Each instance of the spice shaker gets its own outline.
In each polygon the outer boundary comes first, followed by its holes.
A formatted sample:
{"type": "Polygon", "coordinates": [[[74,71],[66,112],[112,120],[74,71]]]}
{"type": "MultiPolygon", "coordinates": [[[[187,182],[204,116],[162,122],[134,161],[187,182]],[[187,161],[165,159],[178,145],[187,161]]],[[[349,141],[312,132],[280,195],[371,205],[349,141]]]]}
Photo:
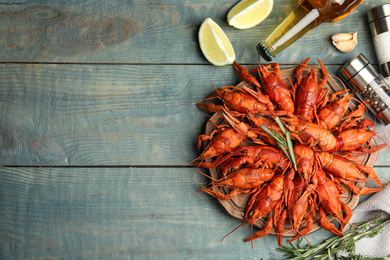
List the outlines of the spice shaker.
{"type": "Polygon", "coordinates": [[[370,9],[368,13],[368,18],[373,38],[373,40],[380,68],[381,74],[385,77],[387,82],[390,83],[390,50],[389,46],[390,40],[390,4],[385,4],[380,6],[370,9]]]}
{"type": "Polygon", "coordinates": [[[390,88],[382,75],[377,73],[375,69],[364,55],[360,54],[345,64],[339,72],[339,74],[343,80],[355,90],[358,97],[364,103],[383,125],[386,125],[390,123],[390,88]]]}

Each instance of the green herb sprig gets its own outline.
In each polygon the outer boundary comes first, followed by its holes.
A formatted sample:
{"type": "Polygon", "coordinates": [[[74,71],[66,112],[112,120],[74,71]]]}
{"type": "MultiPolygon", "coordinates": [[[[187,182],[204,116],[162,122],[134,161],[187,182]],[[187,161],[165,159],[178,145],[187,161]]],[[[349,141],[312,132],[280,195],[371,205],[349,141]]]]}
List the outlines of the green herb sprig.
{"type": "Polygon", "coordinates": [[[276,131],[272,131],[270,130],[266,127],[262,125],[260,127],[275,139],[278,145],[283,151],[287,156],[289,159],[293,164],[294,169],[297,170],[296,162],[294,153],[293,146],[291,139],[290,134],[286,129],[283,124],[277,116],[275,120],[285,137],[278,135],[276,131]]]}
{"type": "Polygon", "coordinates": [[[326,240],[321,244],[314,246],[309,244],[305,247],[301,247],[302,238],[298,240],[296,247],[291,243],[289,247],[284,245],[280,248],[275,249],[286,254],[283,255],[288,259],[301,260],[307,259],[324,260],[329,259],[338,252],[344,250],[350,255],[341,257],[341,259],[381,260],[390,259],[388,258],[369,258],[354,254],[355,250],[355,243],[365,237],[373,237],[379,234],[386,224],[390,223],[390,218],[382,218],[382,213],[379,214],[370,220],[354,224],[349,230],[344,233],[344,237],[335,236],[326,240]]]}

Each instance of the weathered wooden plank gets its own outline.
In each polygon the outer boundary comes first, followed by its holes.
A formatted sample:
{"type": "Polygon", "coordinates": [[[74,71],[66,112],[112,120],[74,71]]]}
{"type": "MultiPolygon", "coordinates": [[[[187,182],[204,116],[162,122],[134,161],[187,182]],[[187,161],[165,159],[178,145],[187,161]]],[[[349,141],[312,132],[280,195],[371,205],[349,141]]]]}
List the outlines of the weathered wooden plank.
{"type": "MultiPolygon", "coordinates": [[[[45,65],[32,65],[2,64],[0,68],[0,165],[177,165],[182,166],[197,157],[196,142],[197,135],[201,134],[208,118],[201,114],[192,101],[206,97],[213,91],[210,81],[217,87],[235,84],[239,82],[231,67],[199,66],[141,66],[45,65]]],[[[328,66],[330,73],[334,73],[338,66],[328,66]]],[[[382,163],[389,162],[389,158],[381,157],[382,163]]]]}
{"type": "Polygon", "coordinates": [[[202,127],[207,120],[205,116],[200,114],[193,101],[208,96],[213,90],[210,84],[211,79],[216,86],[235,84],[237,80],[232,67],[220,68],[212,66],[114,66],[22,65],[8,64],[2,66],[0,74],[1,138],[0,165],[183,165],[196,157],[195,139],[202,131],[202,127]],[[210,78],[211,73],[216,77],[210,78]]]}
{"type": "MultiPolygon", "coordinates": [[[[220,242],[222,237],[239,225],[240,221],[229,217],[218,204],[201,200],[194,191],[200,185],[195,182],[192,169],[163,168],[28,168],[19,167],[15,168],[1,167],[0,172],[0,254],[2,259],[41,258],[93,258],[168,259],[240,259],[281,259],[281,255],[275,251],[277,244],[273,234],[254,242],[254,250],[249,243],[244,243],[243,239],[249,236],[251,229],[242,227],[220,242]]],[[[330,232],[318,231],[306,237],[314,244],[318,243],[331,236],[330,232]]],[[[389,168],[376,169],[379,176],[389,181],[389,168]]],[[[216,201],[203,194],[205,199],[216,201]]],[[[205,181],[202,177],[198,176],[198,181],[205,181]]]]}
{"type": "MultiPolygon", "coordinates": [[[[197,33],[201,22],[209,16],[220,25],[229,37],[237,53],[237,61],[244,63],[257,63],[257,57],[255,46],[260,40],[264,40],[282,19],[294,3],[290,0],[276,1],[273,11],[269,17],[259,25],[248,30],[238,30],[227,25],[226,14],[237,1],[228,0],[207,2],[196,0],[184,1],[174,0],[152,1],[131,1],[109,0],[63,1],[57,0],[49,1],[36,0],[32,1],[4,1],[0,3],[0,62],[66,62],[89,63],[187,63],[208,64],[199,49],[197,33]]],[[[277,56],[276,62],[299,62],[309,54],[323,59],[332,53],[333,49],[330,38],[334,32],[359,31],[359,43],[353,51],[347,54],[335,51],[327,62],[336,63],[349,59],[362,52],[372,61],[376,61],[372,40],[369,30],[366,14],[369,9],[375,6],[387,3],[387,0],[366,0],[344,20],[333,24],[323,24],[277,56]]]]}

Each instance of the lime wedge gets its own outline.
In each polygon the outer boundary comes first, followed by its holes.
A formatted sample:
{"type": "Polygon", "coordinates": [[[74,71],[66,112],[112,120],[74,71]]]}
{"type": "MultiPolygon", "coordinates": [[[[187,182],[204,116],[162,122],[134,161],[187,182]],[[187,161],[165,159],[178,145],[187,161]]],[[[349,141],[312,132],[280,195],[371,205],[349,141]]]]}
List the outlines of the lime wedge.
{"type": "Polygon", "coordinates": [[[223,66],[228,65],[233,63],[235,59],[235,53],[230,41],[225,34],[218,24],[217,24],[210,18],[206,18],[200,27],[198,36],[199,40],[200,47],[204,55],[208,61],[214,65],[219,66],[223,66]]]}
{"type": "Polygon", "coordinates": [[[271,12],[274,4],[273,0],[242,0],[232,8],[229,12],[227,16],[227,20],[230,25],[238,29],[246,29],[251,28],[257,25],[267,18],[271,12]]]}

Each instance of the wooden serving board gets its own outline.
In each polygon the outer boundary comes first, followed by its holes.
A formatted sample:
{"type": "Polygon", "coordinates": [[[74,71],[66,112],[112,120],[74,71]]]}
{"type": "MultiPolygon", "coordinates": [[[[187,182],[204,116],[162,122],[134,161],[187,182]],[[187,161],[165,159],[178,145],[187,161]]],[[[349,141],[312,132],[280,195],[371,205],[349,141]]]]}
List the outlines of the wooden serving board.
{"type": "MultiPolygon", "coordinates": [[[[222,200],[218,199],[220,203],[227,212],[227,213],[233,217],[244,221],[244,211],[251,194],[241,194],[230,200],[222,200]]],[[[342,188],[346,190],[346,192],[340,195],[341,201],[348,205],[352,209],[358,205],[359,200],[359,196],[353,194],[346,186],[342,188]]],[[[215,129],[213,123],[217,125],[226,124],[228,123],[223,119],[222,112],[216,112],[206,125],[205,134],[208,135],[215,129]]],[[[378,152],[370,154],[360,155],[356,159],[363,162],[362,164],[368,166],[373,167],[378,156],[378,152]]],[[[288,86],[287,77],[294,83],[296,79],[295,76],[295,67],[281,70],[281,76],[288,86]]],[[[343,89],[331,76],[324,87],[329,89],[328,95],[343,89]]],[[[291,225],[286,221],[284,228],[285,232],[282,236],[291,237],[297,234],[294,230],[293,232],[291,225]]],[[[210,173],[212,178],[216,179],[220,179],[220,170],[217,168],[211,168],[210,173]]],[[[262,230],[264,227],[266,222],[266,218],[262,218],[253,225],[262,230]]],[[[309,234],[315,232],[321,228],[317,220],[313,218],[315,222],[309,234]]],[[[225,194],[229,192],[229,188],[222,188],[222,190],[218,187],[214,187],[214,191],[219,191],[225,194]]],[[[245,86],[253,88],[254,86],[246,82],[241,82],[237,87],[243,87],[245,86]]],[[[351,102],[349,110],[355,109],[356,105],[351,102]]],[[[328,214],[327,219],[329,221],[335,220],[335,218],[328,214]]],[[[317,74],[319,81],[321,78],[321,73],[319,69],[317,69],[317,74]]],[[[358,187],[362,187],[364,183],[359,182],[355,183],[358,187]]],[[[275,234],[274,226],[271,231],[271,234],[275,234]]],[[[371,145],[375,145],[375,141],[373,139],[371,145]]],[[[211,162],[213,160],[209,159],[205,161],[211,162]]],[[[204,147],[208,144],[205,142],[204,147]]],[[[244,143],[244,146],[249,144],[244,143]]],[[[304,222],[302,226],[306,224],[304,222]]],[[[303,74],[307,73],[307,71],[303,74]]]]}

